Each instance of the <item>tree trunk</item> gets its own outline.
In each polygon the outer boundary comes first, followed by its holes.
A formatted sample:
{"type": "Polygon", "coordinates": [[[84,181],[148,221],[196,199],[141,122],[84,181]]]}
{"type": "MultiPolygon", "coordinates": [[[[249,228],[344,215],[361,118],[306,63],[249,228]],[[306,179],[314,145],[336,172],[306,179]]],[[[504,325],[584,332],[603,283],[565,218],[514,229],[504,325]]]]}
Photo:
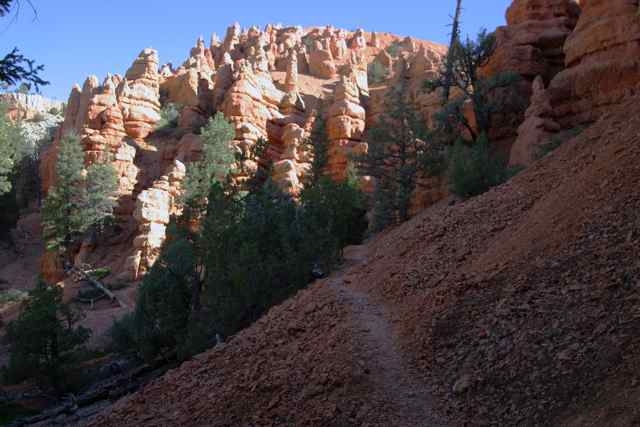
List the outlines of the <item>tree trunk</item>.
{"type": "Polygon", "coordinates": [[[456,7],[453,19],[451,36],[448,53],[446,59],[444,78],[442,103],[443,105],[447,103],[450,97],[450,90],[453,82],[454,50],[456,45],[459,41],[459,32],[461,9],[462,0],[456,0],[456,7]]]}

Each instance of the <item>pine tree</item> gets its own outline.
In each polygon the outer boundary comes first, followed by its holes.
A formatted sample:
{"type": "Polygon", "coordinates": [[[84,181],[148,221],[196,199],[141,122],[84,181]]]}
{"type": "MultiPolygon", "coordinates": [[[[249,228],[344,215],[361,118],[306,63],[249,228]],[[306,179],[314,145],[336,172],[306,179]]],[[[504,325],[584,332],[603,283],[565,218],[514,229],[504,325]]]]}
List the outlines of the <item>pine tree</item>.
{"type": "Polygon", "coordinates": [[[454,59],[457,55],[453,52],[459,47],[460,31],[460,17],[462,9],[462,0],[456,0],[456,7],[452,22],[452,28],[451,37],[449,45],[449,53],[445,59],[445,68],[443,72],[443,104],[446,104],[449,100],[451,87],[454,79],[454,59]]]}
{"type": "Polygon", "coordinates": [[[474,141],[482,134],[489,135],[494,115],[508,111],[517,111],[523,108],[522,100],[515,96],[494,96],[498,90],[509,88],[520,80],[520,76],[512,72],[505,72],[489,77],[481,77],[480,70],[489,60],[495,49],[495,34],[482,29],[475,40],[468,38],[464,41],[460,41],[454,44],[448,53],[445,62],[447,66],[436,80],[425,81],[426,89],[433,90],[442,86],[445,90],[454,86],[461,95],[445,103],[442,109],[436,116],[442,131],[449,134],[451,142],[456,141],[463,129],[469,134],[474,141]],[[475,117],[475,124],[470,121],[465,113],[465,104],[470,101],[475,117]]]}
{"type": "Polygon", "coordinates": [[[65,374],[70,368],[76,368],[72,365],[77,359],[79,351],[90,335],[90,331],[86,328],[74,326],[81,319],[81,314],[62,301],[62,288],[55,286],[49,286],[41,282],[31,291],[28,299],[18,319],[8,324],[7,329],[7,337],[11,352],[9,364],[6,373],[10,382],[18,382],[28,378],[35,378],[52,386],[59,391],[64,390],[65,374]]]}
{"type": "Polygon", "coordinates": [[[74,239],[81,236],[91,228],[99,226],[111,215],[116,202],[112,197],[117,188],[117,179],[113,167],[109,164],[94,164],[84,171],[84,154],[78,138],[72,135],[67,135],[60,140],[59,149],[56,165],[56,179],[55,184],[49,191],[42,208],[43,224],[43,234],[49,250],[59,249],[63,252],[67,251],[74,239]]]}
{"type": "MultiPolygon", "coordinates": [[[[40,73],[44,70],[44,66],[40,65],[36,65],[35,61],[27,58],[19,52],[18,48],[14,48],[0,60],[0,84],[5,87],[15,85],[21,81],[27,82],[38,90],[40,86],[48,85],[49,83],[41,78],[40,73]]],[[[20,0],[0,0],[0,17],[5,17],[11,10],[12,6],[16,4],[20,7],[20,0]]],[[[36,13],[35,9],[30,1],[27,2],[32,8],[35,15],[36,13]]]]}
{"type": "Polygon", "coordinates": [[[202,130],[201,136],[203,148],[202,159],[189,165],[184,183],[184,193],[183,200],[189,212],[196,217],[202,214],[206,206],[206,198],[214,182],[226,183],[228,175],[232,170],[232,166],[236,159],[234,149],[230,143],[235,136],[234,128],[225,118],[223,114],[219,112],[214,116],[202,130]]]}
{"type": "Polygon", "coordinates": [[[117,176],[113,167],[110,163],[95,163],[87,168],[86,183],[86,195],[87,197],[84,210],[86,217],[85,221],[88,226],[93,226],[100,230],[106,221],[113,216],[113,211],[117,204],[116,200],[113,196],[117,188],[118,184],[117,176]]]}
{"type": "Polygon", "coordinates": [[[12,187],[12,180],[13,176],[16,172],[16,168],[24,156],[28,155],[28,146],[25,137],[19,124],[14,123],[8,118],[6,105],[0,102],[0,196],[11,191],[12,187]]]}
{"type": "Polygon", "coordinates": [[[424,141],[426,137],[426,129],[423,122],[411,105],[411,101],[408,96],[406,73],[406,64],[403,63],[397,84],[391,89],[387,99],[387,109],[380,119],[378,124],[369,131],[367,138],[369,142],[369,152],[358,161],[362,174],[374,177],[377,182],[373,200],[373,230],[379,231],[391,224],[404,221],[409,218],[409,208],[416,182],[416,178],[421,166],[421,156],[424,151],[424,141]]]}
{"type": "Polygon", "coordinates": [[[485,134],[481,134],[478,139],[471,147],[465,146],[461,139],[457,141],[451,149],[450,160],[449,180],[451,191],[455,194],[463,198],[473,197],[483,193],[493,187],[501,184],[518,172],[518,169],[508,168],[505,160],[495,155],[491,156],[488,138],[485,134]]]}
{"type": "Polygon", "coordinates": [[[310,171],[307,182],[304,185],[309,186],[316,184],[325,175],[328,162],[328,145],[326,125],[322,111],[317,111],[315,114],[315,121],[311,133],[305,142],[305,144],[312,154],[313,158],[310,171]]]}

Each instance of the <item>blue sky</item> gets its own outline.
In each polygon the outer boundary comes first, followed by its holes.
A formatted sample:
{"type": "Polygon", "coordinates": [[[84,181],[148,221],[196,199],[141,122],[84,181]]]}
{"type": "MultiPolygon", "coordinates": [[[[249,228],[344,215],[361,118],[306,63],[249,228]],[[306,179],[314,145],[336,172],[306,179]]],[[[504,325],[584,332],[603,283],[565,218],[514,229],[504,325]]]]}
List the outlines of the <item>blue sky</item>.
{"type": "MultiPolygon", "coordinates": [[[[447,39],[449,17],[454,9],[454,0],[370,0],[366,1],[354,0],[285,1],[277,0],[226,0],[222,1],[200,0],[110,0],[100,1],[74,0],[31,0],[39,13],[36,21],[26,1],[22,0],[23,6],[18,18],[6,17],[0,21],[0,55],[17,45],[25,55],[35,59],[46,66],[44,77],[52,83],[41,90],[44,95],[65,100],[74,82],[82,83],[88,74],[95,74],[101,79],[109,72],[123,74],[139,52],[146,47],[158,48],[161,62],[182,63],[199,34],[204,35],[207,42],[212,32],[216,32],[222,37],[228,25],[238,20],[243,27],[273,23],[308,26],[329,24],[348,29],[363,28],[369,31],[383,31],[445,43],[447,39]]],[[[481,27],[492,29],[504,23],[504,13],[511,0],[466,0],[463,18],[464,32],[473,34],[481,27]]]]}

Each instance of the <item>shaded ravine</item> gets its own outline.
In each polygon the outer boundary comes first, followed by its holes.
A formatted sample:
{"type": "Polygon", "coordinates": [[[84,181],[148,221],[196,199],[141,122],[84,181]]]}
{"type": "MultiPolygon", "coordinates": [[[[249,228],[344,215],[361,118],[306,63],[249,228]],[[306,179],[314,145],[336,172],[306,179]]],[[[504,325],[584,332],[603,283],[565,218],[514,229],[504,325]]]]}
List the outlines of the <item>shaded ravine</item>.
{"type": "Polygon", "coordinates": [[[343,277],[353,266],[366,262],[365,246],[351,247],[345,258],[345,266],[327,279],[326,283],[336,292],[337,297],[350,311],[352,324],[356,329],[354,333],[362,354],[366,355],[366,359],[362,361],[373,387],[371,398],[371,404],[381,403],[392,412],[385,414],[393,426],[443,426],[447,423],[434,414],[432,398],[426,386],[422,383],[402,356],[396,344],[396,339],[391,322],[386,317],[384,307],[373,303],[365,293],[350,288],[343,277]]]}

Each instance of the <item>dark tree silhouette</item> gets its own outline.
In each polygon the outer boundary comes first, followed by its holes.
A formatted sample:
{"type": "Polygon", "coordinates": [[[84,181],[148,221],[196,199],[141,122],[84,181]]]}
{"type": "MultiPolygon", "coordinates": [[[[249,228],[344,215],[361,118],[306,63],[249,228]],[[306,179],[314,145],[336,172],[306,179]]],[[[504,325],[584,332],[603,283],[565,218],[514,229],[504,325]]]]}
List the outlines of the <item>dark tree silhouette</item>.
{"type": "Polygon", "coordinates": [[[449,50],[450,54],[447,54],[444,74],[443,95],[443,104],[446,104],[449,100],[451,87],[453,83],[454,75],[454,55],[450,53],[456,49],[460,41],[460,18],[462,6],[462,0],[456,0],[456,7],[452,23],[451,39],[449,45],[449,50]]]}
{"type": "MultiPolygon", "coordinates": [[[[5,55],[0,61],[0,83],[7,86],[15,85],[21,81],[28,82],[33,85],[37,92],[41,86],[49,85],[49,82],[44,80],[39,74],[44,70],[44,65],[37,65],[35,61],[26,57],[20,53],[19,49],[16,46],[12,51],[5,55]]],[[[20,0],[0,0],[0,17],[5,17],[11,10],[13,5],[17,8],[15,13],[19,13],[21,2],[20,0]]],[[[25,0],[36,14],[35,9],[29,0],[25,0]]]]}

